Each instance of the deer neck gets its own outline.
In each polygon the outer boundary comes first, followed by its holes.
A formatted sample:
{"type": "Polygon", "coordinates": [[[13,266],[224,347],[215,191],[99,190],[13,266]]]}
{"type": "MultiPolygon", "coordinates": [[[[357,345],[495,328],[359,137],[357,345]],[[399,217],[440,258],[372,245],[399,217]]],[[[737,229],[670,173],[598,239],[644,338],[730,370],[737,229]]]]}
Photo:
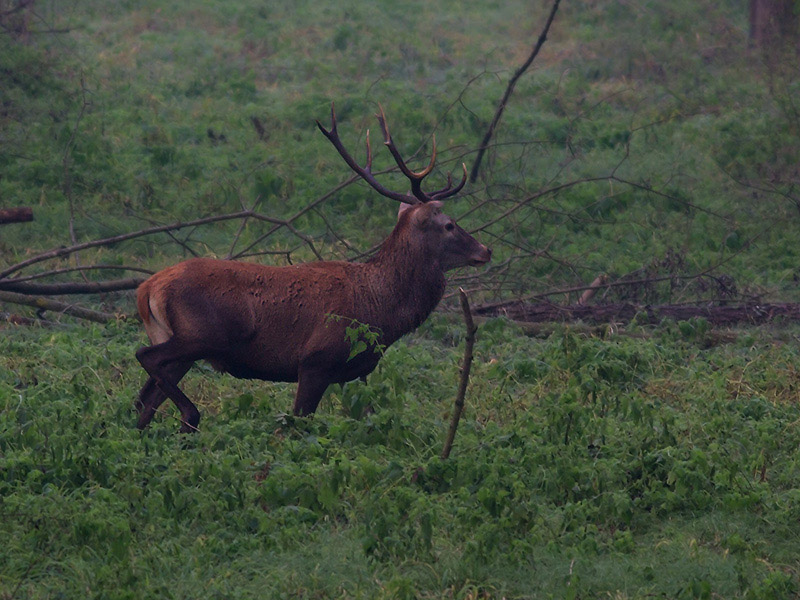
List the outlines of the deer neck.
{"type": "Polygon", "coordinates": [[[369,322],[382,329],[388,343],[417,328],[433,310],[441,299],[445,289],[445,281],[444,272],[437,259],[431,259],[431,254],[405,240],[389,237],[375,257],[365,264],[368,272],[368,283],[373,310],[369,322]]]}

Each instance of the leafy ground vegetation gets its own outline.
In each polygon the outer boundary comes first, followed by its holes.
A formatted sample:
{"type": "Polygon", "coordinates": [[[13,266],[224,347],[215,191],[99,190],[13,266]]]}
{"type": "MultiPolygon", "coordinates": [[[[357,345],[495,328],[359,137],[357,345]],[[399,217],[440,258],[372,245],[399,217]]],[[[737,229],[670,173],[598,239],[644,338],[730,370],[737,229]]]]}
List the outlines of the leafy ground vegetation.
{"type": "Polygon", "coordinates": [[[461,324],[436,316],[418,335],[391,348],[369,382],[332,389],[315,418],[295,420],[284,414],[291,401],[291,386],[242,383],[209,371],[186,381],[206,416],[198,435],[176,435],[178,423],[166,414],[143,434],[133,428],[132,401],[142,378],[131,352],[138,335],[132,325],[81,327],[43,333],[21,329],[3,332],[0,379],[0,486],[2,591],[4,597],[305,598],[535,598],[539,597],[792,598],[798,591],[800,445],[796,332],[740,333],[734,342],[713,346],[701,323],[638,331],[640,337],[582,337],[565,328],[542,340],[528,338],[513,325],[498,319],[480,328],[467,413],[448,461],[439,459],[457,379],[461,324]],[[375,413],[355,420],[366,402],[374,405],[375,413]]]}
{"type": "MultiPolygon", "coordinates": [[[[389,351],[369,381],[331,389],[315,419],[288,418],[293,386],[238,381],[199,365],[184,384],[205,415],[198,435],[180,436],[170,406],[144,434],[135,430],[132,404],[144,377],[132,354],[145,338],[133,321],[88,326],[74,322],[0,330],[0,598],[791,598],[800,593],[800,406],[796,326],[713,332],[704,320],[594,332],[560,326],[544,339],[528,337],[513,322],[490,320],[479,329],[466,413],[449,460],[439,459],[457,381],[464,325],[441,314],[389,351]]],[[[327,193],[351,174],[315,127],[335,99],[342,137],[357,155],[380,101],[402,151],[423,165],[435,130],[440,151],[437,178],[471,160],[511,71],[526,58],[550,7],[519,2],[129,2],[87,2],[36,2],[34,11],[0,13],[10,31],[0,36],[0,207],[32,205],[36,221],[0,228],[0,269],[52,247],[248,208],[285,220],[327,193]]],[[[796,63],[747,50],[745,2],[564,2],[540,58],[517,86],[477,181],[448,211],[495,249],[494,263],[477,280],[464,273],[453,278],[482,299],[492,300],[579,286],[606,272],[613,280],[667,276],[661,282],[610,291],[607,298],[640,301],[797,300],[798,122],[796,63]]],[[[292,222],[296,232],[253,221],[231,221],[95,248],[43,265],[40,271],[98,264],[87,279],[105,279],[111,266],[150,271],[192,255],[232,255],[277,264],[321,256],[351,258],[374,246],[391,228],[396,207],[352,183],[292,222]]],[[[133,312],[130,294],[80,299],[119,312],[133,312]]],[[[390,166],[376,142],[376,169],[390,166]]],[[[396,174],[386,173],[387,185],[405,188],[396,174]]]]}

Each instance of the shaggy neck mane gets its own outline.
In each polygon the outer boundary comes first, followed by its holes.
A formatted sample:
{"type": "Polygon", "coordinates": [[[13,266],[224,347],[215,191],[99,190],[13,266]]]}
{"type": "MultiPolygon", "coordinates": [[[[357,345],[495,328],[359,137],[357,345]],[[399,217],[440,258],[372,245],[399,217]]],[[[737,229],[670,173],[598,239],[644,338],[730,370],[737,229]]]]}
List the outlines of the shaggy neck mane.
{"type": "Polygon", "coordinates": [[[445,289],[445,277],[438,260],[433,259],[433,252],[427,251],[424,244],[424,235],[419,232],[421,237],[411,240],[411,226],[402,227],[402,221],[384,242],[375,256],[368,260],[366,264],[371,274],[372,285],[376,293],[383,296],[384,306],[390,308],[381,312],[389,317],[383,328],[388,337],[398,337],[418,327],[427,317],[440,301],[445,289]]]}

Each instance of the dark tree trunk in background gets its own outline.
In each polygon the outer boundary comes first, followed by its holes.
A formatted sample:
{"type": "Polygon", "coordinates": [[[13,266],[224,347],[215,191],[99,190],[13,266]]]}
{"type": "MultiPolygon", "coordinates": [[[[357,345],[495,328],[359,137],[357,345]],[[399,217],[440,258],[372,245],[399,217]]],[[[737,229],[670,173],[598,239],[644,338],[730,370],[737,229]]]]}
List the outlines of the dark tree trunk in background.
{"type": "Polygon", "coordinates": [[[797,0],[750,0],[749,11],[750,31],[749,35],[751,45],[764,50],[772,50],[792,46],[796,49],[800,48],[800,28],[798,28],[798,5],[797,0]]]}

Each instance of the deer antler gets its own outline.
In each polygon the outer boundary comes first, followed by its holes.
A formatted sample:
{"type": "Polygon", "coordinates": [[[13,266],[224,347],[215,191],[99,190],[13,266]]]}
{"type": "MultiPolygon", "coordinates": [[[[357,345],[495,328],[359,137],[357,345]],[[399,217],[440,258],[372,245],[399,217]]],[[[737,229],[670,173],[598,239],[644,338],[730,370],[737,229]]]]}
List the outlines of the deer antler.
{"type": "Polygon", "coordinates": [[[447,181],[447,185],[441,189],[430,193],[429,196],[435,200],[441,200],[455,195],[463,188],[467,180],[467,169],[465,163],[462,163],[463,174],[462,179],[458,185],[454,188],[452,188],[452,174],[448,174],[447,181]]]}
{"type": "Polygon", "coordinates": [[[435,165],[436,153],[435,135],[433,139],[432,155],[428,166],[421,171],[415,172],[409,169],[396,147],[390,135],[382,107],[379,104],[379,111],[376,115],[384,137],[384,143],[388,148],[400,170],[411,182],[412,195],[396,192],[389,190],[377,181],[371,171],[372,155],[368,130],[366,135],[367,161],[364,167],[360,166],[347,151],[344,147],[337,133],[335,110],[332,102],[331,109],[331,129],[326,129],[316,120],[317,125],[322,132],[331,142],[348,165],[372,187],[381,194],[392,199],[409,204],[423,203],[450,197],[459,192],[466,183],[467,175],[466,166],[462,164],[464,172],[462,180],[454,189],[452,185],[452,178],[449,174],[446,187],[429,194],[422,191],[421,184],[424,178],[431,173],[435,165]]]}
{"type": "Polygon", "coordinates": [[[334,104],[332,102],[331,109],[331,126],[328,131],[318,120],[316,123],[320,130],[330,141],[348,165],[354,171],[380,194],[395,200],[406,203],[414,204],[419,202],[417,199],[409,195],[391,191],[386,188],[375,179],[371,171],[372,159],[371,147],[369,141],[369,136],[367,133],[367,164],[362,168],[358,163],[349,153],[344,147],[338,135],[334,104]]]}

